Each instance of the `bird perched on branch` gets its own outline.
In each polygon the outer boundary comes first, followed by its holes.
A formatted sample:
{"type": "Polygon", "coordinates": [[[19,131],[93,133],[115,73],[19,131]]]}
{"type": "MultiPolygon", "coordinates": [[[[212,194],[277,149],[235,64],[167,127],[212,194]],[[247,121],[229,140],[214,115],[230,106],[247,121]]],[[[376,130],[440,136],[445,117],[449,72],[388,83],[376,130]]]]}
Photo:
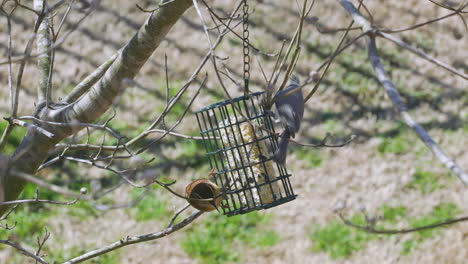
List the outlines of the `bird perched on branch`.
{"type": "Polygon", "coordinates": [[[278,115],[280,123],[283,125],[284,129],[280,135],[280,139],[278,145],[278,147],[274,153],[274,160],[280,164],[284,164],[286,160],[288,141],[289,138],[294,138],[296,133],[299,131],[304,112],[304,98],[302,92],[302,88],[297,77],[292,76],[289,85],[284,89],[280,91],[275,95],[274,100],[277,115],[278,115]]]}

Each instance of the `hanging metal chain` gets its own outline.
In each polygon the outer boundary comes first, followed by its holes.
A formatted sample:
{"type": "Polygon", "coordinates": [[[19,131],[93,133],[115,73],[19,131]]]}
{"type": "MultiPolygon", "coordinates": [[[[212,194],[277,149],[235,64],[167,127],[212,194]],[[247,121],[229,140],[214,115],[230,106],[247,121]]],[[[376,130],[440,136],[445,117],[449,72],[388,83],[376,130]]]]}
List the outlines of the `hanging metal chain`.
{"type": "Polygon", "coordinates": [[[249,45],[250,47],[249,40],[249,26],[248,22],[249,18],[249,7],[247,1],[248,0],[244,0],[243,11],[243,51],[244,73],[244,94],[246,97],[249,93],[249,89],[250,69],[250,58],[249,51],[250,53],[249,45]]]}

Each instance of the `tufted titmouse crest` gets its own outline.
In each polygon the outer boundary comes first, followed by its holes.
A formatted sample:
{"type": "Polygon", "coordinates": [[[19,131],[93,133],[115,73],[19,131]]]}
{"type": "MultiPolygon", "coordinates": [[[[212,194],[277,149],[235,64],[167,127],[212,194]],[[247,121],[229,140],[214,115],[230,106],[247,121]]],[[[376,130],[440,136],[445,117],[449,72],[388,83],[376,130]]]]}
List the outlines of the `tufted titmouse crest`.
{"type": "Polygon", "coordinates": [[[281,123],[284,127],[284,129],[280,135],[278,146],[274,154],[274,160],[280,164],[284,164],[286,159],[288,143],[288,138],[294,138],[300,127],[304,112],[304,99],[298,77],[292,76],[289,85],[284,89],[277,93],[274,100],[277,114],[281,123]]]}

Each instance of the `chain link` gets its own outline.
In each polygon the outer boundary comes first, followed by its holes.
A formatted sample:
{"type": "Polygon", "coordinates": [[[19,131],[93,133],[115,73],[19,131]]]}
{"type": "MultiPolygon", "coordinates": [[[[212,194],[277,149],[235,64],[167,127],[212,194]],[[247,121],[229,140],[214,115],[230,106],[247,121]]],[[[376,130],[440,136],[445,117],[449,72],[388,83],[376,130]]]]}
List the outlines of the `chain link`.
{"type": "Polygon", "coordinates": [[[248,96],[249,92],[249,88],[250,70],[250,57],[249,52],[250,54],[249,43],[249,26],[248,22],[249,18],[249,6],[247,2],[247,0],[244,0],[243,11],[243,49],[244,71],[244,95],[248,96]]]}

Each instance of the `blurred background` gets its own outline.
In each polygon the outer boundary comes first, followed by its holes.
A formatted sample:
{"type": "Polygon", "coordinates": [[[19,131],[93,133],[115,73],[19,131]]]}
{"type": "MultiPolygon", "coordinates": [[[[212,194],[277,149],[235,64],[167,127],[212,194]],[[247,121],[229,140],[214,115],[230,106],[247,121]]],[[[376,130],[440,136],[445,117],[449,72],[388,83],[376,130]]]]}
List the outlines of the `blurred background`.
{"type": "MultiPolygon", "coordinates": [[[[356,134],[356,139],[342,148],[310,148],[291,144],[287,164],[294,190],[299,196],[293,201],[271,209],[228,218],[215,212],[203,215],[188,227],[164,238],[123,248],[86,263],[464,263],[468,257],[468,222],[438,229],[401,235],[374,235],[346,226],[332,210],[337,204],[346,201],[346,215],[358,223],[365,223],[363,213],[383,217],[376,226],[390,229],[420,226],[464,215],[468,212],[468,194],[462,182],[441,165],[413,132],[401,120],[396,110],[375,77],[368,58],[365,41],[361,40],[336,58],[317,93],[307,102],[302,129],[295,138],[302,143],[319,143],[329,132],[333,137],[332,142],[339,143],[356,134]]],[[[37,246],[37,237],[43,235],[45,227],[52,234],[44,249],[48,260],[62,261],[125,237],[163,230],[175,212],[187,203],[155,184],[145,191],[121,183],[117,175],[65,160],[39,173],[52,183],[77,190],[84,186],[94,192],[118,185],[117,190],[99,200],[100,205],[123,207],[104,211],[83,200],[72,206],[21,205],[8,219],[17,225],[13,230],[0,230],[0,238],[8,237],[31,249],[37,246]],[[141,201],[130,207],[126,205],[140,197],[141,201]]],[[[437,143],[464,169],[468,170],[468,82],[388,42],[378,38],[379,52],[392,79],[408,105],[410,113],[425,127],[437,143]]],[[[175,26],[115,105],[116,115],[109,125],[130,139],[144,130],[164,110],[166,85],[164,59],[167,54],[170,94],[174,95],[188,78],[209,49],[200,19],[192,7],[175,26]]],[[[154,1],[114,1],[104,1],[57,50],[53,81],[55,101],[61,99],[79,82],[126,43],[149,15],[136,8],[135,3],[147,8],[154,7],[154,1]]],[[[211,170],[207,161],[203,144],[199,141],[168,136],[138,158],[120,162],[121,168],[139,167],[141,176],[178,181],[172,187],[181,194],[190,181],[207,176],[211,170]]],[[[348,26],[350,18],[338,1],[317,1],[305,25],[301,44],[303,49],[294,73],[303,81],[333,52],[343,33],[332,30],[348,26]]],[[[398,34],[402,39],[464,72],[468,71],[467,31],[460,18],[453,16],[445,20],[398,34]]],[[[299,20],[295,1],[250,1],[250,43],[268,54],[278,52],[284,40],[290,40],[299,20]]],[[[415,0],[400,1],[364,1],[376,24],[382,28],[401,29],[450,13],[428,1],[415,0]]],[[[176,131],[188,135],[198,135],[194,111],[226,98],[210,64],[203,71],[209,74],[207,84],[176,131]]],[[[242,82],[242,40],[229,33],[216,51],[236,81],[242,82]]],[[[13,54],[22,53],[34,23],[32,14],[19,9],[12,18],[13,54]]],[[[19,108],[21,115],[32,115],[36,98],[35,82],[36,74],[35,63],[29,63],[26,68],[19,108]]],[[[260,91],[266,86],[258,64],[268,73],[272,71],[276,58],[252,53],[251,90],[260,91]]],[[[4,117],[9,113],[6,65],[0,65],[0,111],[4,117]]],[[[9,248],[0,246],[0,264],[26,263],[30,260],[9,248]]],[[[195,89],[190,89],[165,120],[171,125],[183,111],[195,89]]],[[[85,1],[78,1],[63,29],[70,29],[86,11],[85,1]]],[[[0,30],[0,52],[2,61],[6,59],[7,42],[6,19],[2,16],[0,30]]],[[[211,4],[220,14],[227,15],[234,6],[233,1],[217,0],[211,4]]],[[[11,154],[25,133],[24,129],[16,128],[6,150],[11,154]]],[[[42,198],[64,200],[62,196],[40,188],[42,198]]],[[[34,198],[37,186],[28,185],[21,198],[34,198]]],[[[102,132],[93,130],[90,140],[98,145],[102,142],[102,132]]],[[[235,84],[227,82],[233,96],[241,95],[235,84]]],[[[463,1],[441,1],[448,5],[457,6],[463,1]]],[[[348,40],[359,34],[360,30],[350,31],[348,40]]],[[[196,209],[188,209],[182,216],[187,216],[196,209]]],[[[303,88],[307,93],[314,86],[310,85],[303,88]]],[[[110,110],[101,121],[113,115],[110,110]]],[[[7,123],[0,120],[0,131],[7,123]]],[[[107,138],[106,144],[117,143],[107,138]]]]}

